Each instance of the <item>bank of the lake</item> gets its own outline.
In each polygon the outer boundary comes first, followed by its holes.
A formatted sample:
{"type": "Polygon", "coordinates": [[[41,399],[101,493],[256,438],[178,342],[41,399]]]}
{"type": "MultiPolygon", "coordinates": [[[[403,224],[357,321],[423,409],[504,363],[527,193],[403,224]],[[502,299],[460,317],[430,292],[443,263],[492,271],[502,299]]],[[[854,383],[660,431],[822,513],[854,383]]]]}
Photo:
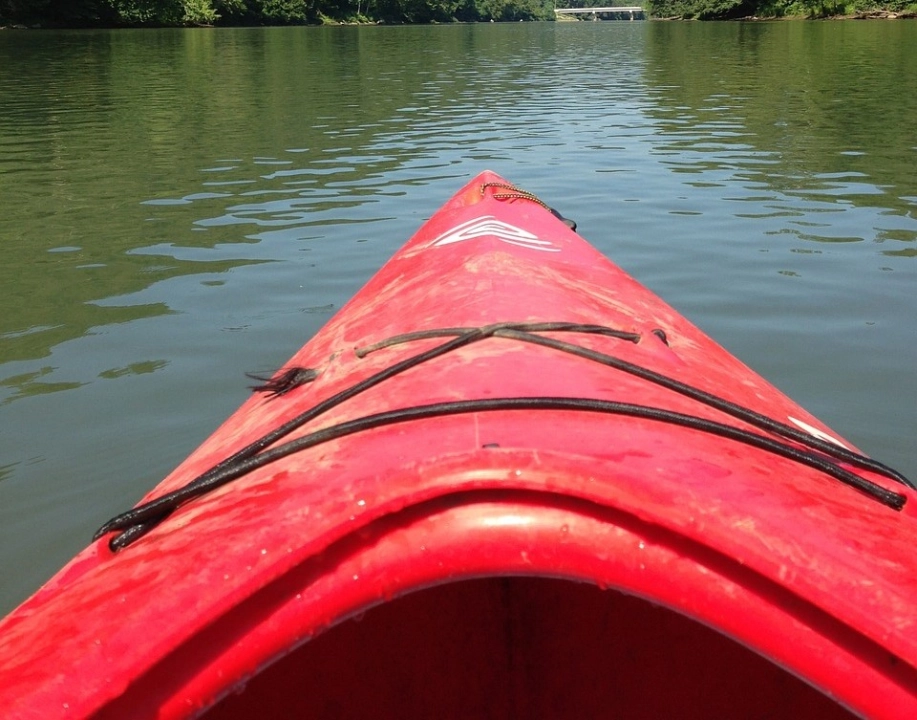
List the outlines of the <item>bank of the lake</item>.
{"type": "Polygon", "coordinates": [[[321,25],[331,23],[372,24],[411,24],[465,22],[511,22],[554,19],[553,5],[542,0],[280,0],[91,0],[69,0],[65,4],[43,0],[0,0],[0,26],[56,28],[177,27],[321,25]]]}
{"type": "MultiPolygon", "coordinates": [[[[555,9],[608,6],[605,0],[435,0],[76,0],[58,2],[44,0],[0,0],[0,28],[67,28],[265,26],[336,24],[491,22],[556,20],[555,9]]],[[[856,17],[905,18],[917,15],[917,4],[912,0],[888,0],[878,3],[868,0],[647,0],[643,5],[646,17],[658,19],[738,19],[856,17]]],[[[625,18],[603,14],[602,19],[632,19],[629,15],[625,18]]]]}

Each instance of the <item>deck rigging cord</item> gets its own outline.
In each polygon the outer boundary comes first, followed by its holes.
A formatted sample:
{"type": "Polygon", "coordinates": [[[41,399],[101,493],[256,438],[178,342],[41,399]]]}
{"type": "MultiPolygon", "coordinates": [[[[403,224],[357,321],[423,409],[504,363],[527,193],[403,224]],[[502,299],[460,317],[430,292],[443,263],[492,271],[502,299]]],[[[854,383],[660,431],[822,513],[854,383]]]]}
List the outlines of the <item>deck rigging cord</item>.
{"type": "MultiPolygon", "coordinates": [[[[113,552],[125,548],[151,530],[184,503],[281,458],[337,438],[396,423],[448,415],[503,410],[570,410],[632,416],[672,424],[734,440],[800,463],[823,472],[897,511],[904,507],[906,496],[885,488],[838,465],[838,461],[875,472],[915,490],[917,486],[899,472],[875,460],[819,438],[707,392],[620,358],[538,333],[546,332],[602,335],[633,343],[641,342],[641,335],[602,326],[562,322],[521,323],[507,322],[478,327],[433,329],[403,334],[353,350],[358,358],[397,344],[447,337],[445,342],[401,360],[326,399],[244,447],[182,487],[111,518],[95,533],[94,540],[112,531],[121,531],[108,542],[113,552]],[[684,395],[764,431],[796,443],[796,445],[730,425],[661,408],[589,398],[549,397],[514,397],[442,402],[381,412],[323,428],[272,448],[279,440],[334,407],[400,373],[475,342],[497,337],[535,344],[571,354],[631,374],[684,395]]],[[[293,367],[283,371],[254,389],[275,398],[315,379],[320,373],[315,369],[293,367]]],[[[663,343],[666,338],[651,333],[663,343]]]]}
{"type": "Polygon", "coordinates": [[[485,195],[488,188],[493,188],[501,192],[493,192],[492,197],[497,200],[509,200],[520,199],[532,201],[553,213],[556,212],[533,193],[527,191],[508,183],[498,182],[486,182],[481,185],[481,194],[485,195]]]}

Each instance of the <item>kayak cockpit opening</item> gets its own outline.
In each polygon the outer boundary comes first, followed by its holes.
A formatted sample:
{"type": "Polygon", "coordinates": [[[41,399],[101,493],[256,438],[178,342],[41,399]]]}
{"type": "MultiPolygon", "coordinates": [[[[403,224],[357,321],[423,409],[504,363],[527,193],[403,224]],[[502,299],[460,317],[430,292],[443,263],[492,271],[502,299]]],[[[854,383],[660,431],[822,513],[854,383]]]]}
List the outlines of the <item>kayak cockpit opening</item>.
{"type": "Polygon", "coordinates": [[[493,577],[441,585],[385,603],[333,628],[273,664],[203,715],[209,720],[274,717],[319,718],[618,718],[678,718],[684,720],[719,718],[806,718],[810,720],[839,720],[854,717],[846,709],[785,670],[708,627],[648,601],[616,591],[563,580],[527,577],[493,577]]]}

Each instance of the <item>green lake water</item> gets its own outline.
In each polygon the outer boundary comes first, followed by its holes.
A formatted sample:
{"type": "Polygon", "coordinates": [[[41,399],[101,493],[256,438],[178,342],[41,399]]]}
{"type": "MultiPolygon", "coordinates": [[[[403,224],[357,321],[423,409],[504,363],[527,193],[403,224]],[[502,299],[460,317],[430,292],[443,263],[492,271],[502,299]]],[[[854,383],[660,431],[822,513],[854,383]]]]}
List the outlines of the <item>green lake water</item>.
{"type": "Polygon", "coordinates": [[[431,213],[471,176],[488,167],[545,199],[578,222],[583,235],[732,351],[866,452],[915,477],[917,469],[917,22],[646,23],[581,22],[492,25],[0,33],[0,612],[13,608],[86,543],[100,522],[135,502],[214,429],[247,396],[245,371],[269,371],[283,364],[431,213]]]}

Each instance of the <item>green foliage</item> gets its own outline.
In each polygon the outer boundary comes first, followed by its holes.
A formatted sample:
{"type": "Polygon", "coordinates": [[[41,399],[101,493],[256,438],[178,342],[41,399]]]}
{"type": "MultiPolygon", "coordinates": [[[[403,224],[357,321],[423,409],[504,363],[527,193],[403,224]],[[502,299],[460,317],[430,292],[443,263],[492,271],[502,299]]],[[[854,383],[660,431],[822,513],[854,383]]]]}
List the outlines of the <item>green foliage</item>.
{"type": "Polygon", "coordinates": [[[747,16],[755,14],[755,0],[647,0],[646,6],[651,16],[656,17],[674,17],[690,19],[723,19],[747,16]]]}
{"type": "Polygon", "coordinates": [[[211,3],[211,0],[183,0],[182,4],[184,9],[182,20],[183,24],[194,25],[210,25],[216,22],[219,17],[219,15],[211,3]]]}
{"type": "Polygon", "coordinates": [[[776,0],[775,4],[777,12],[772,14],[793,16],[820,17],[880,11],[901,12],[907,11],[914,12],[917,6],[913,0],[887,0],[880,2],[873,0],[776,0]]]}
{"type": "MultiPolygon", "coordinates": [[[[548,19],[545,13],[548,8],[544,4],[532,1],[515,2],[511,0],[480,0],[476,3],[483,17],[497,21],[527,20],[548,19]]],[[[551,10],[550,15],[554,15],[551,10]]]]}
{"type": "Polygon", "coordinates": [[[316,0],[0,0],[0,23],[40,24],[44,26],[159,26],[210,25],[225,22],[229,23],[276,24],[301,23],[316,20],[318,13],[316,0]]]}
{"type": "Polygon", "coordinates": [[[227,4],[218,0],[108,0],[108,4],[113,12],[116,23],[126,25],[156,25],[167,26],[190,25],[212,25],[221,17],[217,7],[227,4]]]}
{"type": "Polygon", "coordinates": [[[105,24],[110,16],[108,0],[0,0],[0,27],[9,24],[21,24],[30,26],[36,24],[43,26],[68,26],[75,27],[105,24]]]}
{"type": "MultiPolygon", "coordinates": [[[[554,0],[0,0],[0,24],[39,24],[43,26],[160,26],[292,24],[315,23],[324,19],[421,23],[431,22],[549,20],[554,18],[554,0]]],[[[794,16],[821,17],[828,15],[879,10],[915,12],[917,0],[834,0],[646,0],[645,6],[652,17],[663,18],[727,19],[755,15],[765,17],[794,16]]],[[[556,0],[556,7],[588,7],[606,5],[609,0],[556,0]]]]}
{"type": "MultiPolygon", "coordinates": [[[[43,26],[160,26],[298,24],[319,22],[323,17],[331,19],[417,23],[463,21],[501,21],[553,19],[553,10],[549,0],[0,0],[0,23],[39,24],[43,26]]],[[[605,0],[586,0],[586,2],[601,2],[605,0]]],[[[569,4],[572,0],[560,0],[569,4]]]]}
{"type": "Polygon", "coordinates": [[[852,7],[855,2],[862,5],[871,4],[871,0],[769,0],[761,5],[759,11],[761,15],[780,17],[823,17],[847,12],[848,7],[852,7]]]}
{"type": "Polygon", "coordinates": [[[490,21],[550,20],[554,18],[553,5],[541,0],[475,0],[471,5],[475,13],[475,20],[490,21]]]}
{"type": "Polygon", "coordinates": [[[182,14],[179,0],[109,0],[111,6],[119,23],[130,25],[155,24],[179,24],[182,14]]]}
{"type": "Polygon", "coordinates": [[[316,9],[312,0],[249,0],[248,4],[251,12],[261,17],[264,22],[270,23],[291,24],[307,22],[310,18],[314,18],[316,14],[316,9]]]}
{"type": "Polygon", "coordinates": [[[765,17],[797,16],[814,18],[883,10],[898,12],[914,10],[916,0],[832,0],[647,0],[647,8],[651,16],[659,18],[712,19],[727,19],[752,16],[765,17]]]}

